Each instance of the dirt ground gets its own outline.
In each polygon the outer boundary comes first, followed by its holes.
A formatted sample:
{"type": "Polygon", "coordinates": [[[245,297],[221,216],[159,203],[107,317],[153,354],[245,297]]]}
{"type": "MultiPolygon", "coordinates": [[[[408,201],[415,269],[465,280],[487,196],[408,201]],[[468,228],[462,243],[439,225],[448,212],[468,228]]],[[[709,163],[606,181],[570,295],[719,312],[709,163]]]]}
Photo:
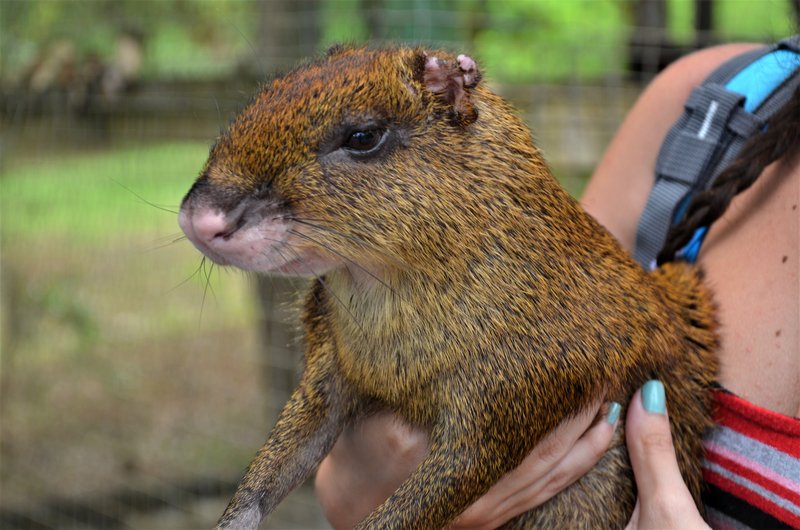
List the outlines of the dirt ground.
{"type": "MultiPolygon", "coordinates": [[[[234,485],[248,461],[266,437],[287,389],[270,387],[270,373],[287,367],[273,368],[270,355],[262,353],[258,311],[251,279],[238,273],[213,273],[209,290],[201,273],[189,279],[199,264],[199,254],[185,241],[154,250],[154,241],[103,242],[102,251],[56,239],[38,245],[4,244],[2,251],[3,348],[0,375],[0,478],[2,486],[0,510],[34,514],[51,510],[53,502],[93,507],[132,528],[209,528],[226,504],[228,492],[215,499],[190,494],[158,500],[166,485],[210,478],[234,485]],[[169,509],[130,510],[125,504],[126,494],[116,495],[120,504],[95,507],[114,492],[137,491],[154,496],[153,506],[167,504],[169,509]]],[[[307,489],[287,502],[268,528],[325,528],[315,502],[307,489]]],[[[60,528],[80,528],[83,524],[66,512],[54,519],[51,512],[41,520],[60,528]]],[[[285,366],[287,342],[274,348],[285,366]]]]}

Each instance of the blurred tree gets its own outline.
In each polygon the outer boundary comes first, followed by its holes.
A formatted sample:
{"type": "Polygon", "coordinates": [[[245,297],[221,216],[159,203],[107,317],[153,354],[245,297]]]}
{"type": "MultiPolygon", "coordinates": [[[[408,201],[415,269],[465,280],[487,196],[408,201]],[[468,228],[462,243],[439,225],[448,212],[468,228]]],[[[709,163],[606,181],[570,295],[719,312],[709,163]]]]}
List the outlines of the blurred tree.
{"type": "Polygon", "coordinates": [[[385,0],[360,0],[360,8],[363,14],[367,33],[369,39],[384,40],[388,34],[385,17],[383,12],[385,8],[385,0]]]}
{"type": "Polygon", "coordinates": [[[713,20],[714,4],[714,0],[695,0],[694,6],[695,18],[694,27],[695,25],[695,47],[700,48],[713,44],[716,40],[714,33],[714,25],[713,20]]]}
{"type": "Polygon", "coordinates": [[[629,67],[633,72],[648,75],[653,75],[670,62],[680,53],[672,43],[668,31],[667,0],[636,0],[634,6],[634,26],[629,41],[628,49],[629,67]]]}

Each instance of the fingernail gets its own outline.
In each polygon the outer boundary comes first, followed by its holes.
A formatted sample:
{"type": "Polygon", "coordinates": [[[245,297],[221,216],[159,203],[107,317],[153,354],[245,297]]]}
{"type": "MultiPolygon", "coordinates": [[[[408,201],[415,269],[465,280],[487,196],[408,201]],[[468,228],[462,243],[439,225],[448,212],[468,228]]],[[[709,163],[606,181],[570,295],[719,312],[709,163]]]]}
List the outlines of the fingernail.
{"type": "Polygon", "coordinates": [[[621,409],[621,405],[616,402],[611,402],[606,416],[606,420],[609,424],[614,425],[619,418],[620,413],[621,409]]]}
{"type": "Polygon", "coordinates": [[[664,386],[659,380],[650,380],[644,384],[641,390],[642,403],[645,410],[651,413],[662,414],[662,415],[666,413],[666,402],[664,386]]]}

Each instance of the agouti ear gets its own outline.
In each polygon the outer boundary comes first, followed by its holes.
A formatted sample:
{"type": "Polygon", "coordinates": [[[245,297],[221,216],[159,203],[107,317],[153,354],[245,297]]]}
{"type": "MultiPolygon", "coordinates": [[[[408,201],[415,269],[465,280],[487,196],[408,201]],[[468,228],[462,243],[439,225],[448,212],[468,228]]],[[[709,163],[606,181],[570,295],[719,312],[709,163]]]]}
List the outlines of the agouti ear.
{"type": "Polygon", "coordinates": [[[471,57],[462,54],[458,56],[455,62],[444,60],[423,53],[416,61],[419,69],[421,81],[427,90],[431,92],[452,109],[452,123],[465,127],[478,119],[478,113],[470,100],[470,91],[479,83],[481,76],[476,63],[471,57]]]}

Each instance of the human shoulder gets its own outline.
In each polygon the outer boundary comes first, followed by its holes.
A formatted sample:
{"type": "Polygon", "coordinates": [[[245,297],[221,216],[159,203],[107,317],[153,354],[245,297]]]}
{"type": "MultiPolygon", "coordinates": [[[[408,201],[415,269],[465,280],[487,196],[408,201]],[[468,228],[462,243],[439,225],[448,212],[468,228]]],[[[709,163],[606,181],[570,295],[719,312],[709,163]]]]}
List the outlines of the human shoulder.
{"type": "Polygon", "coordinates": [[[672,63],[656,77],[653,84],[670,85],[676,83],[693,87],[699,84],[716,68],[726,61],[764,45],[754,43],[733,43],[714,46],[690,53],[672,63]]]}

